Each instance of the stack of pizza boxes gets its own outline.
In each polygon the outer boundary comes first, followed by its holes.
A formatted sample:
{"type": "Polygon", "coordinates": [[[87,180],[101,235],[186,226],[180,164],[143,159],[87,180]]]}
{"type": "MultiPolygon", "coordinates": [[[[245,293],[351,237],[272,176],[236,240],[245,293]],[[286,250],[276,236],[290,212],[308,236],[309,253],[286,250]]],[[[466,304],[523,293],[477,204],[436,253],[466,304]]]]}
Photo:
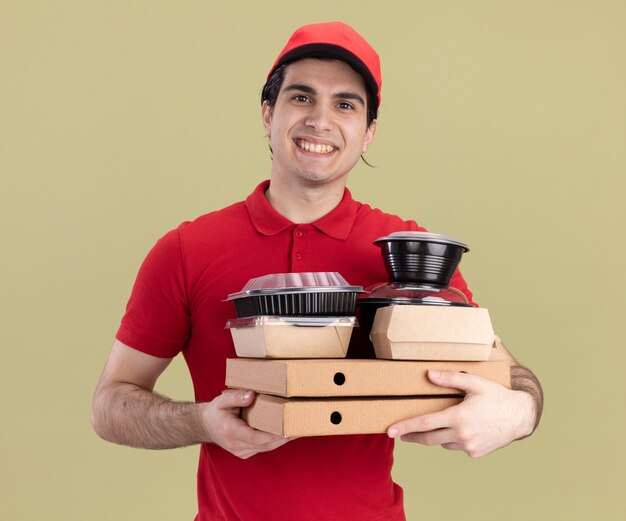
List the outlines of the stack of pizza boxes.
{"type": "MultiPolygon", "coordinates": [[[[496,340],[487,309],[470,306],[462,293],[448,287],[450,277],[434,282],[399,281],[397,259],[391,272],[385,254],[386,244],[379,242],[391,281],[367,288],[352,286],[337,272],[274,274],[251,280],[240,292],[229,296],[235,305],[237,318],[228,321],[238,358],[227,359],[226,384],[229,388],[252,390],[257,393],[253,404],[242,411],[242,417],[251,427],[289,437],[346,434],[384,433],[391,424],[406,418],[444,409],[460,402],[464,398],[460,390],[437,386],[428,379],[428,370],[454,370],[478,375],[510,387],[509,362],[490,360],[496,340]],[[353,327],[366,328],[376,355],[374,359],[346,359],[353,327]]],[[[389,242],[418,240],[432,246],[434,240],[451,241],[449,237],[423,232],[391,234],[389,242]]],[[[411,273],[424,271],[423,267],[410,266],[411,273]]],[[[448,270],[454,272],[461,254],[448,270]]]]}

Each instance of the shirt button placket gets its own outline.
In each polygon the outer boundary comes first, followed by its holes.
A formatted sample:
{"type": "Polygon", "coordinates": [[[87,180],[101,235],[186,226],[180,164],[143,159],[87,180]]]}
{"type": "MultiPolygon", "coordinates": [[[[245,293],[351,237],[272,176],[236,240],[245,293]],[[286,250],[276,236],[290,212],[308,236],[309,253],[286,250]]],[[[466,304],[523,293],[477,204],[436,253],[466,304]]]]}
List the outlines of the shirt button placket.
{"type": "Polygon", "coordinates": [[[297,261],[303,261],[303,255],[299,243],[299,239],[303,238],[304,232],[300,228],[296,227],[294,231],[294,242],[293,240],[294,248],[293,246],[294,253],[293,258],[297,261]]]}

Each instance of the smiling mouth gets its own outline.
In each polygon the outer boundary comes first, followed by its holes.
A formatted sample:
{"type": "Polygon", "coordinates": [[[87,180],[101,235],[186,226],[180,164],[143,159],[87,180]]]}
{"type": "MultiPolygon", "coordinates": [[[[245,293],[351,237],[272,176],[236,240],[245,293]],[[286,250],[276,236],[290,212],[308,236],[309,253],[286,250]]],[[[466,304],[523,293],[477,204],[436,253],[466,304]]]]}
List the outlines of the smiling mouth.
{"type": "Polygon", "coordinates": [[[317,144],[311,143],[303,139],[297,139],[295,142],[298,147],[303,150],[314,153],[319,154],[329,154],[336,150],[336,147],[331,145],[321,144],[317,144]]]}

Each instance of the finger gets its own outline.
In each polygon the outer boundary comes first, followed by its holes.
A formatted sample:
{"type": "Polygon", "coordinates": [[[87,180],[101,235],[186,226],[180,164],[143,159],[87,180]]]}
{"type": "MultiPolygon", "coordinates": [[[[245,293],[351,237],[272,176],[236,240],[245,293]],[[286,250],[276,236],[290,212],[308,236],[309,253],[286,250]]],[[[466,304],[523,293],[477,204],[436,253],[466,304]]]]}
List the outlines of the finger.
{"type": "Polygon", "coordinates": [[[263,451],[270,451],[282,446],[289,442],[291,440],[281,437],[279,437],[276,441],[263,445],[263,451]]]}
{"type": "Polygon", "coordinates": [[[446,443],[441,445],[444,449],[451,450],[463,450],[463,448],[460,444],[452,442],[450,443],[446,443]]]}
{"type": "Polygon", "coordinates": [[[239,457],[247,458],[259,453],[272,451],[291,441],[293,438],[287,438],[273,434],[260,431],[257,431],[258,435],[252,439],[244,441],[238,441],[236,453],[239,457]]]}
{"type": "Polygon", "coordinates": [[[270,446],[276,443],[281,444],[286,441],[290,441],[280,435],[251,428],[243,422],[244,425],[240,431],[238,431],[236,438],[240,441],[253,446],[270,446]]]}
{"type": "Polygon", "coordinates": [[[452,429],[438,429],[438,430],[421,433],[409,433],[401,436],[402,441],[416,443],[428,446],[440,445],[452,443],[456,440],[455,439],[452,429]]]}
{"type": "Polygon", "coordinates": [[[237,456],[243,459],[249,458],[257,454],[274,450],[285,444],[290,440],[286,438],[281,438],[281,441],[270,445],[258,446],[247,446],[244,448],[234,452],[233,453],[237,456]]]}
{"type": "Polygon", "coordinates": [[[446,371],[428,370],[428,378],[435,384],[444,387],[457,389],[466,393],[477,393],[483,391],[486,385],[492,382],[478,375],[473,375],[457,371],[446,371]]]}
{"type": "Polygon", "coordinates": [[[253,391],[237,390],[225,390],[221,395],[215,398],[214,402],[219,409],[225,409],[246,407],[252,404],[254,400],[255,394],[253,391]]]}
{"type": "Polygon", "coordinates": [[[271,450],[287,442],[282,436],[254,429],[250,427],[242,420],[238,418],[229,422],[228,428],[223,434],[220,443],[222,447],[241,457],[244,454],[250,454],[271,450]]]}
{"type": "Polygon", "coordinates": [[[450,411],[456,407],[455,405],[444,410],[410,418],[403,420],[392,425],[388,428],[387,433],[390,438],[395,438],[410,433],[435,431],[434,430],[450,427],[454,411],[450,411]]]}

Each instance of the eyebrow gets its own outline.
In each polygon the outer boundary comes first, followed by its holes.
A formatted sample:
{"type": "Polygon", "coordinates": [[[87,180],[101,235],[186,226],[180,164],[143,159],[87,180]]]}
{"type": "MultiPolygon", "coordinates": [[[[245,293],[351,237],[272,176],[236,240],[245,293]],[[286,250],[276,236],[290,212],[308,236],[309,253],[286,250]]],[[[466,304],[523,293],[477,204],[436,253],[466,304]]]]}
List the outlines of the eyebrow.
{"type": "MultiPolygon", "coordinates": [[[[344,99],[353,100],[358,102],[365,107],[365,101],[362,96],[354,92],[348,91],[343,91],[333,94],[333,98],[340,99],[344,99]]],[[[292,84],[284,87],[284,92],[297,91],[303,92],[307,94],[316,95],[317,91],[312,87],[308,85],[304,84],[292,84]]]]}

